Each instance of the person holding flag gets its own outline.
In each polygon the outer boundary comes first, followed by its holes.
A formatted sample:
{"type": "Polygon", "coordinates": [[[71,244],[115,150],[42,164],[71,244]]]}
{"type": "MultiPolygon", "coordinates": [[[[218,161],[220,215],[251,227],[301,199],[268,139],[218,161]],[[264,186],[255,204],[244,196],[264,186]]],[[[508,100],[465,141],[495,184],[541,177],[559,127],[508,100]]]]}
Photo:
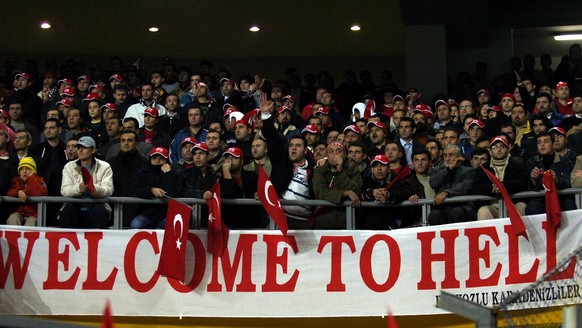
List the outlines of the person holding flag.
{"type": "MultiPolygon", "coordinates": [[[[551,187],[546,185],[542,182],[545,172],[551,173],[552,178],[558,190],[570,188],[570,181],[571,175],[574,165],[568,158],[559,156],[553,148],[554,142],[554,136],[548,132],[542,132],[536,136],[537,154],[529,158],[526,162],[526,169],[529,175],[528,186],[529,190],[546,190],[551,187]]],[[[530,215],[545,213],[547,204],[545,198],[535,198],[528,201],[525,214],[530,215]]],[[[574,210],[576,207],[574,197],[570,195],[559,196],[559,205],[562,211],[574,210]]]]}
{"type": "MultiPolygon", "coordinates": [[[[498,180],[502,182],[507,191],[510,195],[527,190],[527,174],[523,162],[510,156],[510,144],[508,138],[502,134],[491,139],[491,144],[490,148],[491,160],[482,165],[482,169],[477,169],[473,193],[477,195],[492,196],[501,196],[501,191],[490,179],[484,170],[487,170],[495,175],[498,180]]],[[[499,218],[499,201],[492,201],[490,204],[481,206],[477,212],[477,220],[485,220],[499,218]]],[[[515,206],[520,215],[524,215],[526,204],[523,202],[518,202],[515,206]]]]}
{"type": "MultiPolygon", "coordinates": [[[[114,191],[113,182],[113,173],[110,165],[106,162],[95,158],[96,146],[94,139],[88,136],[83,136],[78,141],[76,147],[78,159],[67,163],[64,168],[61,187],[61,194],[65,197],[88,198],[101,198],[110,197],[114,191]]],[[[110,206],[106,203],[68,203],[63,206],[58,216],[58,220],[61,228],[91,228],[104,229],[108,227],[111,211],[110,206]]]]}

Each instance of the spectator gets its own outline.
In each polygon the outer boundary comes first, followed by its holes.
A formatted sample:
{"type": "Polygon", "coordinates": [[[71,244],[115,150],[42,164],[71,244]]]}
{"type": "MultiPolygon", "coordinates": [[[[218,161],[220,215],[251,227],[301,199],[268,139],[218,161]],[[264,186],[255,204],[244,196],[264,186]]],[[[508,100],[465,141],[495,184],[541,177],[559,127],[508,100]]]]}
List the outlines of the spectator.
{"type": "MultiPolygon", "coordinates": [[[[178,162],[171,165],[172,169],[179,173],[180,173],[195,166],[194,162],[193,146],[197,144],[196,139],[191,137],[187,137],[182,141],[181,146],[181,158],[178,162]]],[[[204,145],[207,149],[209,147],[204,144],[204,145]]]]}
{"type": "MultiPolygon", "coordinates": [[[[122,125],[122,130],[128,130],[132,131],[137,135],[139,131],[138,127],[138,123],[136,119],[132,117],[130,117],[123,120],[122,125]]],[[[138,140],[137,149],[141,156],[145,158],[149,157],[149,154],[153,148],[151,144],[138,140]]],[[[119,143],[114,143],[107,152],[105,156],[105,160],[108,160],[116,156],[120,151],[120,147],[119,143]]]]}
{"type": "MultiPolygon", "coordinates": [[[[349,199],[354,207],[359,207],[360,203],[359,195],[362,185],[362,179],[360,173],[352,163],[347,160],[345,147],[341,144],[336,142],[328,145],[327,152],[327,161],[325,165],[315,169],[313,181],[314,192],[317,199],[327,200],[335,204],[341,204],[343,200],[349,199]]],[[[346,229],[345,209],[341,207],[326,207],[316,214],[314,228],[319,229],[346,229]]]]}
{"type": "Polygon", "coordinates": [[[201,142],[205,141],[207,132],[203,125],[204,119],[204,115],[202,109],[199,107],[191,107],[187,109],[187,113],[188,121],[189,125],[185,127],[174,136],[172,141],[170,145],[170,159],[172,163],[177,163],[181,158],[181,153],[180,146],[183,140],[188,137],[193,138],[197,142],[201,142]]]}
{"type": "Polygon", "coordinates": [[[431,171],[440,167],[444,166],[444,163],[442,155],[442,150],[443,152],[442,146],[440,142],[436,140],[431,140],[425,145],[425,149],[429,152],[431,156],[430,155],[429,171],[431,171]]]}
{"type": "Polygon", "coordinates": [[[471,194],[475,177],[475,171],[471,168],[466,167],[462,165],[464,161],[460,148],[454,144],[450,144],[445,147],[443,154],[445,165],[431,174],[430,181],[430,185],[436,192],[433,203],[435,205],[431,211],[428,219],[430,225],[438,225],[442,224],[472,221],[476,219],[476,214],[473,204],[469,203],[444,204],[445,198],[471,194]]]}
{"type": "Polygon", "coordinates": [[[144,113],[147,108],[154,108],[158,111],[158,115],[162,116],[166,115],[166,108],[160,104],[156,103],[153,97],[154,90],[154,86],[150,83],[142,84],[141,91],[141,98],[139,102],[129,107],[125,116],[124,115],[124,119],[131,117],[135,118],[138,122],[138,128],[141,128],[144,124],[144,113]]]}
{"type": "MultiPolygon", "coordinates": [[[[47,188],[42,177],[36,176],[36,162],[30,157],[26,157],[21,159],[18,165],[18,176],[12,179],[11,186],[7,194],[9,196],[18,198],[22,202],[27,201],[29,196],[47,196],[47,188]]],[[[14,225],[37,226],[37,204],[24,204],[18,206],[14,212],[8,217],[7,224],[10,225],[14,225]]]]}
{"type": "MultiPolygon", "coordinates": [[[[529,177],[528,190],[544,190],[542,183],[543,174],[547,171],[551,171],[558,190],[570,188],[570,180],[573,167],[573,163],[568,159],[560,156],[553,150],[554,136],[548,132],[543,132],[536,136],[537,146],[537,154],[529,158],[526,162],[526,167],[529,177]]],[[[541,198],[535,198],[528,201],[525,214],[530,215],[545,213],[546,209],[545,199],[541,198]]],[[[572,196],[566,195],[560,197],[560,204],[562,212],[576,209],[576,205],[572,196]]]]}
{"type": "Polygon", "coordinates": [[[100,155],[104,158],[108,152],[111,147],[116,144],[119,144],[121,133],[123,128],[121,119],[116,117],[105,120],[105,127],[107,136],[104,140],[99,147],[98,151],[100,155]]]}
{"type": "Polygon", "coordinates": [[[157,109],[153,108],[146,108],[143,115],[144,125],[139,129],[138,136],[139,140],[152,145],[153,148],[162,147],[167,148],[170,144],[170,136],[163,130],[158,126],[159,114],[157,109]]]}
{"type": "MultiPolygon", "coordinates": [[[[431,154],[428,149],[415,151],[412,156],[414,169],[412,174],[406,179],[406,184],[399,193],[396,194],[398,202],[403,197],[409,197],[407,198],[412,204],[417,204],[420,199],[433,199],[435,196],[435,191],[431,186],[429,182],[431,177],[430,172],[431,154]]],[[[420,207],[411,207],[409,208],[403,209],[401,218],[403,218],[400,227],[417,226],[421,224],[422,210],[420,207]]]]}
{"type": "MultiPolygon", "coordinates": [[[[48,191],[48,195],[53,196],[60,196],[60,189],[61,185],[63,168],[68,162],[66,155],[66,147],[59,137],[61,130],[59,119],[49,118],[44,124],[44,131],[45,141],[31,148],[30,153],[42,162],[43,170],[43,176],[48,191]]],[[[46,218],[47,226],[57,226],[56,217],[61,205],[58,203],[48,203],[47,206],[46,218]]]]}
{"type": "Polygon", "coordinates": [[[216,170],[217,165],[219,161],[224,150],[224,143],[222,137],[223,136],[220,131],[214,130],[209,130],[206,135],[205,142],[209,150],[208,164],[212,166],[216,170]]]}
{"type": "MultiPolygon", "coordinates": [[[[94,157],[96,150],[96,145],[94,140],[88,136],[84,136],[79,139],[76,145],[78,160],[66,164],[63,170],[63,178],[61,188],[61,194],[65,197],[72,197],[89,199],[109,197],[113,192],[113,173],[109,164],[94,157]]],[[[108,204],[104,203],[68,203],[64,205],[60,212],[58,219],[62,228],[95,228],[102,229],[107,228],[110,217],[111,209],[108,204]]]]}
{"type": "Polygon", "coordinates": [[[423,148],[423,146],[418,140],[415,136],[416,126],[412,118],[408,117],[403,117],[400,121],[398,127],[398,131],[400,136],[399,141],[405,153],[404,153],[406,161],[410,168],[412,168],[412,153],[415,151],[423,148]]]}
{"type": "MultiPolygon", "coordinates": [[[[474,194],[488,196],[500,196],[501,192],[485,173],[484,170],[488,170],[496,176],[503,184],[509,194],[513,194],[527,190],[527,173],[522,162],[510,156],[510,141],[504,136],[497,136],[491,140],[491,161],[484,163],[480,167],[476,169],[476,175],[474,189],[474,194]]],[[[490,204],[480,206],[477,212],[477,220],[485,220],[499,218],[499,201],[491,201],[490,204]]],[[[520,215],[524,215],[526,205],[523,201],[514,204],[520,215]]]]}
{"type": "MultiPolygon", "coordinates": [[[[150,152],[149,159],[149,163],[137,172],[133,178],[130,187],[130,196],[151,199],[169,197],[178,197],[182,189],[182,177],[174,171],[172,171],[169,162],[169,155],[168,150],[162,147],[156,147],[150,152]]],[[[157,228],[162,230],[165,226],[165,221],[167,210],[167,204],[144,204],[138,207],[136,216],[131,221],[129,226],[133,229],[152,229],[157,228]]]]}
{"type": "Polygon", "coordinates": [[[538,113],[548,118],[552,126],[558,126],[564,118],[564,116],[556,110],[554,110],[555,103],[554,103],[549,93],[540,92],[536,97],[535,104],[537,112],[538,113]]]}
{"type": "MultiPolygon", "coordinates": [[[[147,162],[137,150],[138,138],[136,133],[131,130],[123,130],[118,139],[119,151],[117,155],[109,160],[113,174],[114,197],[128,197],[130,194],[130,186],[136,173],[146,166],[147,162]]],[[[124,204],[123,209],[123,226],[128,227],[132,218],[136,216],[137,204],[124,204]]]]}
{"type": "Polygon", "coordinates": [[[173,138],[183,127],[187,125],[187,122],[183,120],[179,114],[180,108],[180,99],[177,95],[173,94],[168,94],[165,101],[165,105],[167,112],[166,116],[159,117],[158,125],[162,131],[166,131],[170,138],[173,138]]]}
{"type": "Polygon", "coordinates": [[[552,127],[548,132],[554,136],[554,141],[553,148],[556,153],[561,157],[565,157],[569,159],[573,163],[575,163],[576,159],[579,154],[571,149],[567,147],[567,142],[568,138],[566,132],[563,128],[559,127],[552,127]]]}
{"type": "Polygon", "coordinates": [[[482,148],[477,148],[473,150],[470,161],[472,169],[479,169],[481,165],[486,163],[490,161],[490,155],[488,151],[486,149],[482,148]]]}

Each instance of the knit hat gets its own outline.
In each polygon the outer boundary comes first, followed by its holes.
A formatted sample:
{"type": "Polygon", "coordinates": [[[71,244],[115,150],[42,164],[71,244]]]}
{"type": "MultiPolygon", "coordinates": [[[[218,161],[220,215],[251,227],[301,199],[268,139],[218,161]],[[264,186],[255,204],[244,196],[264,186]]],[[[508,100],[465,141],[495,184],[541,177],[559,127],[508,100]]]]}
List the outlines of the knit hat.
{"type": "Polygon", "coordinates": [[[27,167],[31,169],[35,174],[37,173],[37,169],[36,164],[33,158],[31,157],[23,157],[19,162],[17,171],[20,172],[20,169],[23,167],[27,167]]]}

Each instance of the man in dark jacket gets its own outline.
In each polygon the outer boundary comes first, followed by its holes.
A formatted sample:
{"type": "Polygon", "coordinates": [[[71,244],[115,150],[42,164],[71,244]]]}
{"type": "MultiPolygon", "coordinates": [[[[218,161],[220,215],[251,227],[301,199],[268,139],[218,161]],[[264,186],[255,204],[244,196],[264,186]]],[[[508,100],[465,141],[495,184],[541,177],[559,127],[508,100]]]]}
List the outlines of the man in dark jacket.
{"type": "MultiPolygon", "coordinates": [[[[120,150],[118,155],[114,157],[110,160],[110,164],[113,171],[114,197],[128,197],[130,193],[130,186],[136,173],[147,164],[146,160],[141,156],[137,149],[138,138],[136,132],[129,130],[124,130],[121,134],[119,141],[120,150]]],[[[137,208],[137,204],[124,204],[123,209],[123,225],[128,227],[131,220],[135,215],[137,208]]]]}
{"type": "MultiPolygon", "coordinates": [[[[480,167],[476,169],[476,175],[473,193],[477,195],[494,196],[500,196],[500,191],[491,181],[484,170],[488,170],[496,176],[503,184],[510,195],[527,190],[527,173],[522,161],[514,158],[509,155],[510,149],[510,142],[505,136],[501,135],[491,139],[491,147],[490,152],[491,156],[491,160],[480,167]]],[[[477,213],[477,219],[480,220],[499,218],[499,201],[494,201],[490,204],[481,206],[477,213]]],[[[516,204],[516,208],[521,215],[525,215],[525,203],[520,202],[516,204]]]]}
{"type": "MultiPolygon", "coordinates": [[[[150,154],[149,164],[136,173],[130,187],[130,195],[134,197],[146,198],[147,199],[168,197],[177,197],[182,189],[182,180],[180,175],[170,169],[169,160],[169,153],[167,149],[162,147],[153,148],[150,154]]],[[[143,204],[137,211],[138,215],[134,217],[130,224],[131,228],[136,229],[149,229],[158,228],[163,229],[165,226],[165,219],[167,211],[167,205],[149,204],[143,204]]]]}
{"type": "Polygon", "coordinates": [[[476,219],[476,214],[473,205],[469,203],[443,204],[446,198],[471,194],[475,177],[475,172],[472,168],[463,166],[464,159],[460,149],[457,145],[448,144],[445,148],[443,154],[445,165],[434,171],[430,178],[430,186],[437,192],[433,202],[435,206],[432,208],[428,218],[430,225],[438,225],[442,224],[472,221],[476,219]]]}
{"type": "MultiPolygon", "coordinates": [[[[570,188],[570,179],[574,164],[565,157],[561,157],[553,150],[554,136],[548,132],[542,132],[536,137],[537,143],[537,154],[529,158],[526,162],[526,169],[529,175],[528,186],[528,190],[544,190],[542,183],[542,177],[546,171],[551,171],[558,190],[570,188]]],[[[546,211],[545,198],[536,198],[528,201],[526,211],[526,215],[540,214],[546,211]]],[[[560,205],[562,211],[575,210],[576,206],[573,196],[565,195],[560,197],[560,205]]]]}

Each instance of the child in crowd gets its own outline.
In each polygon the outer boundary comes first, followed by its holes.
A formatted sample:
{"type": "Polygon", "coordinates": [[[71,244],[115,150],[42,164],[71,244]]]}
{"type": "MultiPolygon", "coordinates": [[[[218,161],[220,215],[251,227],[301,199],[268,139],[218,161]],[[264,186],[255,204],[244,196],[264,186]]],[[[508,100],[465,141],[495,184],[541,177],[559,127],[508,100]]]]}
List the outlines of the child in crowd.
{"type": "MultiPolygon", "coordinates": [[[[14,177],[7,195],[13,197],[18,197],[20,201],[25,202],[29,196],[46,196],[48,193],[46,185],[43,178],[36,175],[37,169],[34,159],[30,157],[25,157],[20,160],[17,170],[18,176],[14,177]]],[[[37,226],[37,204],[29,204],[19,205],[16,210],[8,217],[7,224],[10,225],[14,225],[37,226]]]]}

